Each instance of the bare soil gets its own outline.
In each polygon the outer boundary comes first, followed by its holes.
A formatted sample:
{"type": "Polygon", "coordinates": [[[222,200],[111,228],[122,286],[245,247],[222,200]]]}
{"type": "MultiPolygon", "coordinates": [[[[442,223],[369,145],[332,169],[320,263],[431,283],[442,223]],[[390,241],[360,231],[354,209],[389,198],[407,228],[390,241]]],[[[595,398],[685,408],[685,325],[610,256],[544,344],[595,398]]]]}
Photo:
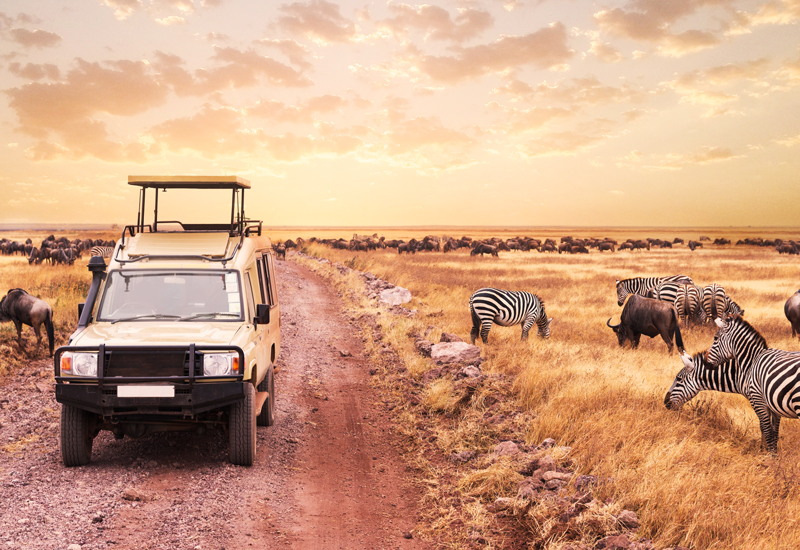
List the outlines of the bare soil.
{"type": "Polygon", "coordinates": [[[229,549],[251,548],[332,549],[427,549],[433,547],[414,533],[420,495],[411,482],[413,475],[402,459],[388,412],[369,384],[370,365],[364,355],[359,330],[343,313],[341,300],[321,278],[293,262],[278,262],[283,344],[276,374],[276,425],[258,428],[258,455],[253,467],[236,467],[227,462],[228,437],[224,432],[154,434],[140,439],[117,439],[103,431],[95,440],[91,464],[76,469],[62,466],[58,447],[60,407],[53,394],[52,360],[40,353],[26,371],[13,373],[0,382],[0,540],[0,548],[64,549],[77,544],[82,549],[229,549]]]}

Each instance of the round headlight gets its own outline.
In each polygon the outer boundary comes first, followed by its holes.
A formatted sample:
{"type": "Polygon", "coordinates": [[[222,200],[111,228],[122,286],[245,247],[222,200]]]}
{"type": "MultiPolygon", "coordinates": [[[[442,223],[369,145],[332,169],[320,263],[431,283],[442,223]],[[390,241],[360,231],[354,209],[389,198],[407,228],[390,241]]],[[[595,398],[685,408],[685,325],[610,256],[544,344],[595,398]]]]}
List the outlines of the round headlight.
{"type": "Polygon", "coordinates": [[[97,376],[97,354],[77,353],[73,355],[72,366],[73,375],[80,376],[97,376]]]}
{"type": "Polygon", "coordinates": [[[231,375],[231,356],[224,354],[208,354],[204,356],[203,363],[204,375],[209,376],[216,376],[231,375]]]}

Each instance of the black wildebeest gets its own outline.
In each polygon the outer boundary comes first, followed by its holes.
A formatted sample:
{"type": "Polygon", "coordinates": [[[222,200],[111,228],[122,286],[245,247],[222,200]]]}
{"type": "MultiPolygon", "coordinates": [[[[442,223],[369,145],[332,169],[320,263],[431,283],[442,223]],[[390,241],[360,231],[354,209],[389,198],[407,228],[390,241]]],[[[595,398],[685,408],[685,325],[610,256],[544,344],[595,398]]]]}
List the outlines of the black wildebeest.
{"type": "Polygon", "coordinates": [[[44,324],[47,332],[50,356],[53,356],[54,342],[54,329],[52,321],[52,309],[45,301],[30,295],[22,289],[12,289],[0,302],[0,322],[13,321],[18,334],[18,346],[22,349],[21,337],[23,324],[32,327],[37,337],[37,353],[41,343],[40,326],[44,324]]]}
{"type": "Polygon", "coordinates": [[[675,343],[681,351],[684,347],[678,323],[678,314],[674,305],[663,301],[632,294],[623,308],[620,324],[611,326],[610,317],[606,324],[616,333],[620,346],[624,345],[626,340],[630,341],[633,349],[637,349],[642,333],[651,338],[660,335],[668,347],[671,354],[673,346],[672,339],[674,333],[675,343]]]}
{"type": "Polygon", "coordinates": [[[498,257],[498,248],[487,244],[479,244],[471,250],[470,255],[473,256],[479,254],[483,257],[483,254],[489,254],[492,256],[498,257]]]}
{"type": "Polygon", "coordinates": [[[787,318],[790,321],[792,329],[792,338],[800,334],[800,290],[799,290],[787,300],[784,307],[784,311],[787,318]]]}

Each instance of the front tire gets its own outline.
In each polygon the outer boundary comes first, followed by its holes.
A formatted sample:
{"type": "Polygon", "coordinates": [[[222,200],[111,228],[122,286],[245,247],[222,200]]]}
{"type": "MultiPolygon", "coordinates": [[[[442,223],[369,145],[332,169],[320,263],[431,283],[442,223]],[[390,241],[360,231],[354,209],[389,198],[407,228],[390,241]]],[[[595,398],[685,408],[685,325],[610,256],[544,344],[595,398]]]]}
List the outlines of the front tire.
{"type": "Polygon", "coordinates": [[[70,467],[86,465],[90,462],[93,440],[93,433],[91,423],[91,414],[85,410],[67,405],[62,405],[61,416],[61,442],[60,442],[62,461],[65,466],[70,467]]]}
{"type": "Polygon", "coordinates": [[[229,449],[229,459],[232,464],[238,465],[249,466],[254,463],[256,454],[256,425],[255,402],[255,387],[250,383],[245,381],[244,386],[245,399],[230,406],[229,431],[230,436],[229,449]]]}
{"type": "Polygon", "coordinates": [[[257,426],[272,426],[274,423],[275,395],[274,384],[274,370],[272,365],[270,365],[267,374],[257,388],[258,392],[269,392],[269,396],[265,402],[260,412],[257,417],[257,426]]]}

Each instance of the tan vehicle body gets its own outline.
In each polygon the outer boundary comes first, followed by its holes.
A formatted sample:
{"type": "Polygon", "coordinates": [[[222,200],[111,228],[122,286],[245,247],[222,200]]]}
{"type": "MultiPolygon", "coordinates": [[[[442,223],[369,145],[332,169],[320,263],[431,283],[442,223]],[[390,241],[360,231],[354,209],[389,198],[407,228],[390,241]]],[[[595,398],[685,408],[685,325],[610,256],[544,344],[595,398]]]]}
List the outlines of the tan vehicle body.
{"type": "Polygon", "coordinates": [[[235,176],[207,177],[129,177],[129,184],[141,187],[139,215],[135,226],[126,226],[107,266],[101,257],[91,257],[88,268],[94,275],[85,304],[79,306],[79,323],[68,344],[55,351],[56,400],[61,404],[61,455],[65,466],[80,466],[90,462],[92,439],[102,430],[112,431],[116,437],[141,437],[153,432],[222,429],[229,431],[231,463],[250,466],[256,458],[256,426],[271,426],[275,417],[274,365],[280,352],[280,314],[271,240],[261,234],[261,222],[247,219],[244,214],[244,194],[250,183],[235,176]],[[158,193],[167,190],[228,190],[232,192],[231,222],[192,224],[158,220],[158,193]],[[145,224],[147,191],[156,191],[153,224],[145,224]]]}

